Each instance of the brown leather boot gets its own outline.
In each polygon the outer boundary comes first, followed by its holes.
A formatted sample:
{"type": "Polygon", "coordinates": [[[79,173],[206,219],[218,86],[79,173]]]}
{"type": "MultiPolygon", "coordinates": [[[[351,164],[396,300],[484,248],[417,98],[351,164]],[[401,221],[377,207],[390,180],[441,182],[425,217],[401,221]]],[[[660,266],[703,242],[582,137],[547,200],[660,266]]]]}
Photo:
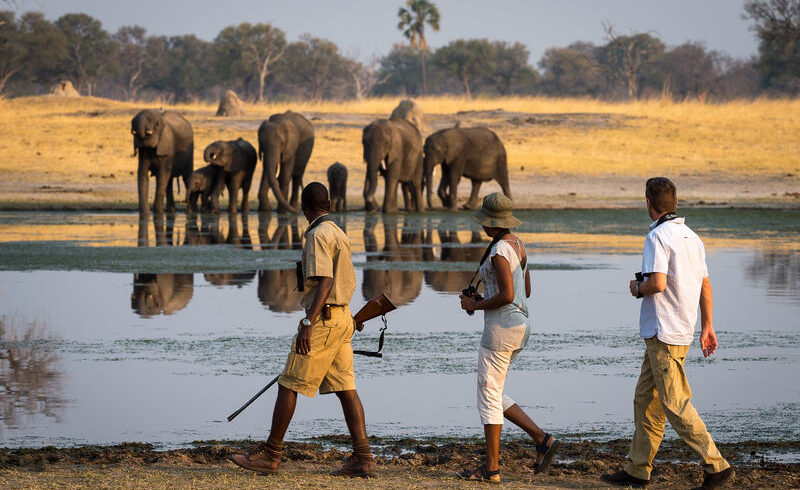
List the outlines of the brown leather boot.
{"type": "Polygon", "coordinates": [[[277,442],[270,440],[263,444],[255,451],[249,454],[237,454],[231,455],[228,459],[235,464],[243,468],[263,474],[271,474],[276,473],[279,469],[282,450],[282,442],[277,442]]]}
{"type": "Polygon", "coordinates": [[[340,469],[332,472],[331,476],[366,477],[364,478],[373,477],[376,466],[367,441],[363,441],[354,444],[354,452],[340,469]]]}

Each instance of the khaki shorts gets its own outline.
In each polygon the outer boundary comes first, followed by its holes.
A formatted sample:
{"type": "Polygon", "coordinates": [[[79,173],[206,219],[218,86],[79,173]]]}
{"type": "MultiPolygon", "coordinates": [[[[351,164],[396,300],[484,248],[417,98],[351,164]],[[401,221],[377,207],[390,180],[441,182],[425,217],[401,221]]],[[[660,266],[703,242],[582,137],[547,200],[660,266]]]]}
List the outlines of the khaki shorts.
{"type": "Polygon", "coordinates": [[[322,394],[351,390],[355,390],[353,359],[351,340],[355,325],[348,306],[331,308],[331,320],[323,320],[321,314],[312,325],[312,331],[309,354],[296,354],[297,335],[294,336],[291,349],[283,372],[279,377],[278,384],[309,397],[314,397],[318,390],[322,394]]]}

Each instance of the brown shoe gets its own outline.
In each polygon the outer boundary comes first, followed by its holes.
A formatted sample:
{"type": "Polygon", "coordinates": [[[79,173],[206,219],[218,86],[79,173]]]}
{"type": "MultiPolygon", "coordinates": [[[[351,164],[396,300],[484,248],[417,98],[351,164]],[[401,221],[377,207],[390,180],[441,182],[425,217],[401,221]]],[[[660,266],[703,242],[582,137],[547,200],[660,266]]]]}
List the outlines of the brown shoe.
{"type": "Polygon", "coordinates": [[[735,473],[733,467],[730,467],[720,472],[711,474],[706,473],[705,475],[703,484],[692,490],[707,490],[721,488],[732,479],[735,473]]]}
{"type": "Polygon", "coordinates": [[[237,454],[231,455],[228,459],[235,464],[243,468],[263,474],[274,474],[279,470],[281,455],[281,451],[270,448],[268,444],[264,444],[257,450],[249,454],[237,454]]]}
{"type": "Polygon", "coordinates": [[[615,486],[621,486],[637,488],[645,488],[649,485],[649,480],[642,479],[634,477],[623,470],[620,470],[611,474],[605,474],[601,475],[601,480],[615,486]]]}
{"type": "Polygon", "coordinates": [[[374,472],[377,467],[371,454],[361,454],[353,453],[347,460],[341,469],[329,473],[333,476],[361,477],[366,478],[374,477],[374,472]]]}

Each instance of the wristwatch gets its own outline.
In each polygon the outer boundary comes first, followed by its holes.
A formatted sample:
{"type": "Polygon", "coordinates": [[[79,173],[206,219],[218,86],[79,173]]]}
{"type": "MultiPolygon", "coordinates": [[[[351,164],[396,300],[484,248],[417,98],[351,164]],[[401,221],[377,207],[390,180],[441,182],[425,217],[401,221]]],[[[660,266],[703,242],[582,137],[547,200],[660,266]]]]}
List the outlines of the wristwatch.
{"type": "Polygon", "coordinates": [[[311,320],[306,317],[305,317],[300,322],[303,327],[311,327],[312,324],[311,320]]]}

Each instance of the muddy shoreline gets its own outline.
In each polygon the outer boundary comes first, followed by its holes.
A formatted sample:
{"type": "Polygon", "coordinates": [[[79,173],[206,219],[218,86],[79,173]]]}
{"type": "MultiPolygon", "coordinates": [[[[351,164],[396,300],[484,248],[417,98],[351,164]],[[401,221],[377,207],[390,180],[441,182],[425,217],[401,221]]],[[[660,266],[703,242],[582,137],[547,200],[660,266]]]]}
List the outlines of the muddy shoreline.
{"type": "MultiPolygon", "coordinates": [[[[97,446],[25,448],[0,448],[0,483],[21,483],[35,481],[42,483],[68,483],[86,473],[123,474],[143,479],[167,471],[181,483],[206,486],[195,479],[199,470],[228,478],[252,478],[252,474],[234,466],[226,460],[231,453],[255,449],[255,441],[199,441],[184,449],[159,450],[151,444],[129,443],[112,446],[97,446]]],[[[372,439],[373,449],[378,465],[377,484],[386,487],[423,487],[460,485],[452,476],[455,471],[473,465],[482,459],[483,447],[478,440],[458,440],[372,439]]],[[[501,467],[504,481],[510,486],[529,485],[552,487],[602,487],[598,475],[618,469],[624,464],[629,440],[618,439],[605,442],[586,441],[566,442],[552,467],[544,474],[534,476],[530,468],[536,450],[528,441],[516,440],[503,442],[501,449],[501,467]]],[[[800,484],[799,441],[757,442],[719,443],[720,450],[737,469],[732,488],[797,488],[800,484]]],[[[348,436],[332,436],[305,442],[288,442],[285,446],[281,474],[259,478],[260,484],[275,487],[292,487],[301,484],[339,486],[353,489],[353,484],[339,480],[330,481],[327,472],[337,468],[348,455],[348,436]]],[[[651,487],[691,487],[701,482],[702,471],[693,454],[682,441],[666,440],[657,455],[651,487]]]]}

